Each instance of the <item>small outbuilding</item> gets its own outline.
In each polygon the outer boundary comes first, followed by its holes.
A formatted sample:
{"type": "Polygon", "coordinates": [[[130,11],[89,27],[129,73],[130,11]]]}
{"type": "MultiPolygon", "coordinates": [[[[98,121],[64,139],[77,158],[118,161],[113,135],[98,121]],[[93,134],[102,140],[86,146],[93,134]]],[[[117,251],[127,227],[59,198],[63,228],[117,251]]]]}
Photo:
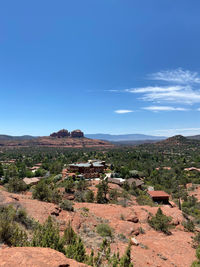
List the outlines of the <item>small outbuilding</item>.
{"type": "Polygon", "coordinates": [[[149,191],[147,192],[154,202],[159,202],[166,203],[166,205],[169,201],[169,199],[170,195],[163,191],[149,191]]]}

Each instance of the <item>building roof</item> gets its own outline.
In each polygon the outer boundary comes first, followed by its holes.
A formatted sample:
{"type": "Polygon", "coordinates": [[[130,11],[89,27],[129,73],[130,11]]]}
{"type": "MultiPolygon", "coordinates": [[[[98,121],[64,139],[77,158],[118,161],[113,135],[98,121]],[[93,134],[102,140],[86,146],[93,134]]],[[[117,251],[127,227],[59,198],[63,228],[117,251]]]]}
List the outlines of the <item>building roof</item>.
{"type": "Polygon", "coordinates": [[[194,170],[200,172],[200,169],[195,167],[189,167],[191,168],[186,168],[183,170],[188,171],[193,171],[194,170]]]}
{"type": "Polygon", "coordinates": [[[95,167],[104,167],[104,165],[100,162],[95,162],[91,164],[95,167]]]}
{"type": "Polygon", "coordinates": [[[36,177],[32,177],[34,178],[25,178],[23,179],[24,183],[28,185],[34,183],[36,183],[40,181],[41,180],[36,177]]]}
{"type": "Polygon", "coordinates": [[[161,191],[148,191],[148,193],[152,198],[155,197],[169,197],[169,194],[165,193],[167,192],[161,191]]]}
{"type": "Polygon", "coordinates": [[[71,164],[68,166],[75,167],[89,167],[92,165],[89,163],[74,163],[76,164],[71,164]]]}
{"type": "Polygon", "coordinates": [[[102,165],[101,162],[95,162],[93,163],[79,163],[69,164],[69,166],[74,167],[85,167],[83,168],[89,167],[93,167],[91,166],[96,167],[104,167],[103,163],[102,165]]]}
{"type": "Polygon", "coordinates": [[[121,179],[114,178],[110,178],[109,176],[108,181],[110,183],[121,185],[124,183],[119,180],[121,179]]]}
{"type": "Polygon", "coordinates": [[[132,183],[135,183],[137,187],[143,185],[144,183],[144,181],[139,179],[134,178],[130,178],[126,180],[130,186],[132,183]]]}

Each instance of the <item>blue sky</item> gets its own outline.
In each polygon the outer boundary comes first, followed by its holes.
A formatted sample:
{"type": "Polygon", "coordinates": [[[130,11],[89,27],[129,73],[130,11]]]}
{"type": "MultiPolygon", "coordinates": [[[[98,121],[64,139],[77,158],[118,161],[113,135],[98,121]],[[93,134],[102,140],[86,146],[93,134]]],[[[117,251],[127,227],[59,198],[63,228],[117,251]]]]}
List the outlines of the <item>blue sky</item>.
{"type": "Polygon", "coordinates": [[[0,91],[1,95],[0,114],[0,134],[23,135],[21,134],[47,135],[54,131],[64,128],[71,130],[79,128],[88,133],[140,133],[157,135],[190,134],[200,134],[200,19],[199,15],[200,5],[199,0],[188,1],[184,0],[84,0],[62,0],[56,1],[48,0],[17,0],[9,0],[0,2],[0,91]]]}

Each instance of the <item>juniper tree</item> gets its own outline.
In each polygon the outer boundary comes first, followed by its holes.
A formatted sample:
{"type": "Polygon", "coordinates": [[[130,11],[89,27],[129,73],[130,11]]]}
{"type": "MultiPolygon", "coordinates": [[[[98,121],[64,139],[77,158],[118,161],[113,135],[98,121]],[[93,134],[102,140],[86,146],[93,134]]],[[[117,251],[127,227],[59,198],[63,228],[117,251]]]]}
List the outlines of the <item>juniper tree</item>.
{"type": "Polygon", "coordinates": [[[124,255],[120,260],[119,266],[122,267],[133,267],[133,264],[131,262],[131,245],[130,242],[126,250],[124,255]]]}

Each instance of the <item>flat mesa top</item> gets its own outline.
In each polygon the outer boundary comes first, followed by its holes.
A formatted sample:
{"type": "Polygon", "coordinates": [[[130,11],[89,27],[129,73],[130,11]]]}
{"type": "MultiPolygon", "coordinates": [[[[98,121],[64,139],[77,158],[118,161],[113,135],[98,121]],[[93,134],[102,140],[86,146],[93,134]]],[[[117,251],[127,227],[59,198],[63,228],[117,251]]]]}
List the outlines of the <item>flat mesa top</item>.
{"type": "Polygon", "coordinates": [[[152,197],[169,197],[169,194],[165,193],[167,192],[161,191],[148,191],[148,194],[152,197]]]}

